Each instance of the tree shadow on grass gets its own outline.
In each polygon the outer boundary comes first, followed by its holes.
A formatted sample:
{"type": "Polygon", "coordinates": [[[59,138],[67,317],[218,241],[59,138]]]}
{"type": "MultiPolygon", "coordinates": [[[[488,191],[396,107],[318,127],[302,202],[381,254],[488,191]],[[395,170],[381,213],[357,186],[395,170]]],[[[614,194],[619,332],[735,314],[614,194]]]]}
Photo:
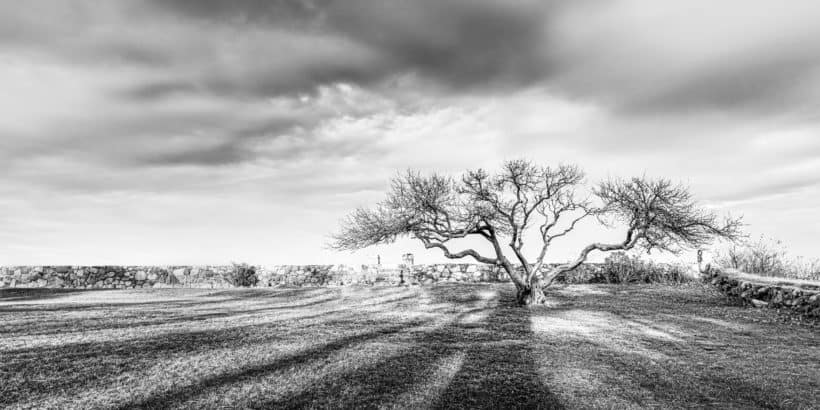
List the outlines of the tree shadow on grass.
{"type": "MultiPolygon", "coordinates": [[[[271,317],[281,321],[279,314],[291,311],[302,313],[314,310],[325,313],[336,313],[348,310],[344,307],[329,307],[331,303],[340,301],[338,295],[317,294],[315,299],[295,299],[297,303],[289,304],[274,297],[267,300],[279,304],[274,306],[266,304],[234,305],[235,299],[223,300],[223,306],[212,304],[203,308],[191,309],[197,303],[193,302],[156,301],[121,304],[67,305],[48,308],[37,307],[30,309],[12,308],[8,310],[0,309],[0,319],[6,314],[14,314],[16,321],[12,324],[0,326],[0,330],[8,334],[23,334],[29,336],[54,334],[69,331],[76,332],[103,331],[117,329],[133,329],[144,327],[204,322],[242,317],[271,317]],[[69,317],[59,316],[46,321],[35,314],[57,312],[72,315],[69,317]],[[29,320],[20,320],[21,315],[35,313],[29,320]],[[74,313],[83,312],[85,316],[77,317],[74,313]]],[[[393,298],[374,302],[381,305],[392,305],[410,300],[414,297],[397,295],[393,298]]],[[[293,320],[302,320],[319,316],[301,314],[294,316],[293,320]]],[[[356,307],[370,306],[372,304],[364,304],[356,307]]]]}
{"type": "MultiPolygon", "coordinates": [[[[272,302],[285,304],[291,302],[304,303],[306,296],[317,296],[332,295],[337,298],[339,292],[331,289],[292,289],[281,291],[265,290],[259,291],[250,289],[246,290],[223,291],[202,295],[175,295],[174,299],[159,299],[134,302],[127,302],[117,301],[115,297],[126,298],[131,297],[132,293],[143,296],[157,293],[151,291],[145,292],[133,289],[124,290],[119,289],[0,289],[0,302],[9,302],[8,305],[0,307],[0,312],[55,312],[92,310],[104,308],[136,307],[158,305],[166,305],[171,308],[180,308],[188,306],[194,306],[198,307],[235,302],[245,302],[250,301],[264,303],[272,302]],[[57,298],[69,295],[83,293],[110,293],[111,301],[104,300],[93,303],[85,303],[81,301],[68,301],[64,303],[52,303],[41,305],[17,302],[38,301],[57,298]],[[185,300],[194,296],[196,300],[185,300]]],[[[163,287],[162,291],[170,290],[163,287]]]]}
{"type": "Polygon", "coordinates": [[[217,303],[227,300],[231,301],[248,300],[254,300],[267,301],[271,299],[291,299],[298,300],[303,298],[312,294],[338,294],[340,290],[329,288],[315,288],[302,287],[298,288],[239,288],[223,290],[216,290],[203,296],[207,298],[221,298],[214,301],[197,301],[198,304],[205,303],[217,303]]]}
{"type": "Polygon", "coordinates": [[[129,372],[137,371],[169,357],[182,354],[187,355],[201,351],[229,347],[247,336],[249,328],[233,328],[219,331],[207,331],[167,333],[161,335],[124,341],[75,343],[53,347],[40,347],[12,350],[4,352],[5,361],[0,372],[0,378],[7,381],[3,384],[4,394],[0,396],[0,405],[23,403],[41,394],[53,391],[68,391],[108,380],[129,372]]]}
{"type": "MultiPolygon", "coordinates": [[[[101,383],[105,384],[121,375],[140,371],[175,357],[184,357],[238,347],[265,346],[278,341],[289,342],[301,338],[304,332],[310,333],[313,328],[317,334],[331,321],[321,321],[310,324],[301,323],[295,327],[295,320],[256,325],[235,326],[229,328],[167,333],[119,341],[87,342],[9,350],[3,351],[4,362],[0,370],[0,379],[4,380],[0,397],[0,406],[24,402],[38,395],[54,391],[70,391],[101,383]]],[[[329,343],[326,349],[342,348],[344,344],[364,339],[366,335],[358,335],[329,343]]],[[[374,337],[387,332],[401,330],[400,325],[392,328],[379,329],[372,332],[374,337]]],[[[333,318],[337,311],[307,316],[333,318]]]]}
{"type": "Polygon", "coordinates": [[[811,346],[811,329],[757,322],[760,317],[774,313],[727,306],[722,298],[696,288],[648,286],[612,287],[590,292],[581,287],[551,292],[549,299],[556,305],[532,312],[541,362],[550,362],[543,370],[547,383],[560,386],[568,406],[690,408],[694,407],[779,408],[790,402],[794,408],[814,408],[809,392],[816,391],[817,383],[812,384],[809,363],[818,357],[816,348],[811,346]],[[607,390],[609,398],[600,396],[598,388],[607,390]]]}
{"type": "MultiPolygon", "coordinates": [[[[19,336],[30,337],[57,330],[60,321],[74,321],[64,329],[75,332],[77,342],[32,347],[14,348],[15,335],[4,338],[12,344],[0,350],[3,364],[0,368],[0,379],[5,380],[0,386],[0,406],[25,402],[52,391],[72,392],[93,386],[104,386],[121,375],[140,372],[159,363],[174,358],[187,357],[235,348],[248,348],[254,350],[266,350],[265,346],[280,343],[299,343],[307,334],[326,340],[329,327],[331,335],[350,334],[357,328],[346,326],[345,317],[357,315],[342,305],[313,310],[317,305],[330,301],[320,295],[321,300],[294,305],[265,307],[233,305],[230,311],[220,311],[221,306],[212,306],[217,310],[206,313],[191,313],[189,306],[179,306],[167,301],[154,301],[127,306],[125,311],[117,311],[121,306],[113,306],[115,315],[106,315],[107,310],[92,312],[89,317],[73,318],[73,309],[68,309],[69,317],[59,316],[32,319],[31,324],[37,329],[18,329],[19,336]],[[252,319],[258,316],[264,321],[250,324],[220,322],[209,324],[210,329],[192,330],[184,324],[215,318],[228,319],[239,315],[252,319]],[[130,329],[128,333],[138,336],[125,340],[105,340],[105,332],[117,329],[130,329]],[[153,329],[147,334],[137,328],[143,325],[163,325],[182,323],[182,331],[171,329],[153,329]],[[104,340],[83,341],[82,335],[87,331],[101,331],[96,337],[104,340]],[[149,320],[143,320],[148,306],[159,315],[149,320]],[[292,315],[280,316],[284,309],[291,309],[292,315]]],[[[397,295],[381,302],[386,308],[409,298],[397,295]]],[[[375,323],[379,328],[396,323],[375,323]]],[[[20,326],[2,326],[4,331],[20,326]]],[[[299,296],[301,292],[293,292],[288,295],[299,296]]]]}
{"type": "MultiPolygon", "coordinates": [[[[384,342],[400,345],[400,353],[395,355],[381,354],[364,358],[343,370],[303,387],[300,392],[272,399],[254,399],[238,405],[256,408],[374,408],[388,406],[399,408],[536,408],[559,409],[564,407],[541,381],[528,346],[531,334],[528,311],[514,306],[511,294],[497,306],[475,306],[457,315],[454,322],[427,330],[397,332],[384,342]],[[441,364],[456,366],[441,376],[441,364]],[[481,319],[461,321],[477,314],[481,319]],[[434,391],[433,396],[419,398],[429,391],[434,391]]],[[[185,390],[202,394],[202,389],[223,389],[239,381],[262,376],[283,367],[278,362],[215,376],[185,390]]],[[[444,287],[430,289],[435,303],[458,303],[487,302],[484,298],[472,293],[465,298],[444,287]]],[[[171,406],[181,404],[181,400],[196,399],[197,394],[177,392],[130,405],[171,406]]],[[[318,351],[310,351],[298,355],[299,362],[311,361],[329,356],[325,347],[318,351]]],[[[351,342],[329,344],[333,349],[340,350],[352,346],[351,342]]]]}
{"type": "Polygon", "coordinates": [[[536,364],[532,347],[533,340],[529,312],[523,308],[513,306],[514,300],[510,299],[502,302],[502,306],[495,309],[491,312],[484,325],[484,332],[469,338],[468,349],[461,369],[450,383],[447,389],[440,397],[435,407],[440,408],[529,408],[562,409],[562,405],[556,396],[543,383],[536,364]]]}
{"type": "MultiPolygon", "coordinates": [[[[3,331],[12,334],[17,333],[29,336],[36,336],[62,333],[67,331],[78,332],[106,331],[118,329],[133,329],[145,327],[180,324],[189,324],[194,325],[198,322],[206,322],[217,319],[227,319],[242,315],[262,315],[284,310],[318,306],[328,301],[322,301],[303,305],[292,308],[288,307],[271,307],[252,309],[235,309],[195,313],[186,315],[172,316],[160,313],[152,316],[145,312],[136,311],[132,314],[126,315],[119,314],[113,317],[99,319],[97,318],[72,319],[45,321],[34,319],[17,323],[13,325],[0,326],[3,331]]],[[[99,310],[104,313],[104,307],[99,307],[93,310],[99,310]]],[[[299,316],[300,320],[306,316],[299,316]]]]}
{"type": "Polygon", "coordinates": [[[247,367],[234,371],[223,373],[201,380],[194,384],[186,386],[185,389],[166,391],[152,395],[142,400],[128,403],[117,408],[124,409],[155,409],[173,407],[201,394],[205,391],[226,385],[255,379],[271,373],[303,365],[309,362],[326,358],[335,353],[357,344],[400,332],[413,326],[419,326],[421,321],[407,324],[385,327],[374,331],[356,334],[352,336],[343,337],[321,345],[289,355],[272,362],[247,367]]]}
{"type": "MultiPolygon", "coordinates": [[[[706,406],[736,402],[751,406],[776,407],[784,402],[763,397],[775,394],[773,376],[758,380],[733,370],[735,365],[753,368],[755,363],[731,361],[732,368],[704,370],[697,362],[716,358],[700,349],[695,336],[705,335],[736,344],[748,340],[720,320],[723,310],[716,311],[715,298],[649,287],[626,291],[612,287],[572,288],[550,295],[556,306],[528,310],[515,307],[511,290],[504,287],[497,305],[492,292],[503,288],[454,284],[425,288],[430,305],[412,313],[436,320],[420,327],[425,321],[401,316],[398,312],[405,304],[402,292],[378,294],[391,300],[358,297],[366,304],[333,306],[333,310],[318,312],[314,305],[292,307],[298,318],[186,333],[157,335],[150,338],[8,351],[11,362],[3,370],[25,374],[21,377],[8,373],[12,395],[0,398],[0,403],[19,404],[28,395],[43,397],[48,391],[79,392],[83,389],[110,389],[110,380],[125,374],[137,375],[158,363],[200,355],[212,360],[209,371],[188,373],[189,378],[168,380],[153,372],[146,376],[158,383],[134,392],[132,401],[116,396],[123,408],[212,407],[222,404],[233,407],[281,408],[546,408],[583,407],[587,398],[603,406],[706,406]],[[258,359],[241,360],[242,368],[218,362],[232,355],[214,352],[264,352],[283,342],[295,353],[267,353],[258,359]],[[583,379],[565,379],[585,370],[592,382],[601,384],[616,400],[605,398],[583,379]],[[542,320],[543,328],[534,327],[532,320],[542,320]],[[49,379],[40,384],[33,376],[49,379]],[[575,392],[586,395],[574,400],[575,392]],[[663,332],[675,337],[659,337],[663,332]]],[[[746,361],[773,343],[770,335],[760,333],[764,347],[745,347],[746,361]]],[[[811,359],[809,347],[796,345],[797,352],[811,359]]],[[[254,315],[259,307],[254,303],[245,311],[254,315]]],[[[305,294],[294,294],[294,306],[302,300],[305,294]]],[[[786,331],[785,326],[760,329],[786,331]]],[[[805,343],[807,338],[805,330],[798,337],[805,343]]],[[[185,315],[186,306],[173,309],[185,315]]],[[[277,318],[278,308],[267,313],[277,318]]],[[[794,403],[808,403],[804,396],[794,403]]],[[[745,322],[723,318],[744,326],[745,322]]]]}

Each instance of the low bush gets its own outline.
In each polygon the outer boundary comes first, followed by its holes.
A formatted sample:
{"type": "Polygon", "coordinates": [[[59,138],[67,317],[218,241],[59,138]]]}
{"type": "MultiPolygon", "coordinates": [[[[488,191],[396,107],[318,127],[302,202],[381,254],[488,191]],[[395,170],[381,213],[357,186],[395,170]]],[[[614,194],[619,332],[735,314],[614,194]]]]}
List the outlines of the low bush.
{"type": "Polygon", "coordinates": [[[243,287],[251,287],[256,285],[259,281],[258,277],[256,273],[256,268],[245,263],[232,263],[234,268],[230,275],[229,280],[234,286],[243,287]]]}
{"type": "Polygon", "coordinates": [[[658,263],[651,260],[643,259],[636,255],[629,255],[624,252],[615,252],[606,258],[602,269],[596,271],[591,281],[595,283],[625,284],[632,283],[654,283],[677,284],[693,281],[694,277],[686,266],[680,264],[658,263]]]}
{"type": "Polygon", "coordinates": [[[614,284],[647,283],[679,284],[693,281],[697,276],[693,270],[683,264],[675,263],[660,263],[645,259],[637,255],[630,255],[624,252],[616,252],[609,255],[602,265],[582,265],[577,269],[566,273],[559,279],[559,283],[572,284],[582,284],[599,283],[614,284]]]}
{"type": "Polygon", "coordinates": [[[567,272],[556,280],[560,283],[571,284],[581,284],[600,283],[599,278],[601,275],[599,265],[582,265],[574,270],[567,272]]]}
{"type": "Polygon", "coordinates": [[[577,269],[567,272],[556,280],[558,283],[573,284],[587,284],[592,282],[594,275],[589,270],[583,269],[577,269]]]}

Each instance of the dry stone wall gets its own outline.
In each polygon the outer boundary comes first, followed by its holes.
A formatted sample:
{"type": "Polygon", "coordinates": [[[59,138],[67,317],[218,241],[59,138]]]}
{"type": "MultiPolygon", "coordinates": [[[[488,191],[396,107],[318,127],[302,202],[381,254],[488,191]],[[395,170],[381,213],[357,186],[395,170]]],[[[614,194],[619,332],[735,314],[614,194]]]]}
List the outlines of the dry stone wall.
{"type": "Polygon", "coordinates": [[[157,287],[231,287],[227,274],[233,270],[233,266],[215,267],[168,267],[146,266],[55,266],[33,267],[24,266],[20,267],[0,267],[0,287],[37,288],[60,288],[115,289],[157,287]]]}
{"type": "Polygon", "coordinates": [[[720,291],[729,296],[741,300],[744,304],[760,308],[785,308],[807,316],[820,317],[820,286],[814,286],[802,284],[791,284],[785,279],[780,283],[757,282],[745,278],[737,277],[728,272],[724,272],[719,269],[711,268],[705,274],[705,280],[717,287],[720,291]]]}
{"type": "MultiPolygon", "coordinates": [[[[124,289],[158,287],[219,288],[234,287],[233,266],[28,266],[0,267],[0,287],[33,288],[124,289]]],[[[294,265],[254,266],[258,280],[256,287],[293,286],[344,286],[349,285],[404,284],[413,285],[443,282],[508,282],[509,278],[499,267],[479,264],[433,264],[429,265],[365,265],[354,267],[346,265],[294,265]]],[[[584,264],[572,274],[588,276],[603,267],[599,264],[584,264]]]]}

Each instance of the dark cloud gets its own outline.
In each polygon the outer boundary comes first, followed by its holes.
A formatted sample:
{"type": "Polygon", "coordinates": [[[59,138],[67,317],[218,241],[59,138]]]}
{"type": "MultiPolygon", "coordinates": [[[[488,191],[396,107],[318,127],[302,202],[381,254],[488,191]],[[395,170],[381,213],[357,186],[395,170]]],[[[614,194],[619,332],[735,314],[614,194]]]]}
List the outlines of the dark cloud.
{"type": "Polygon", "coordinates": [[[70,119],[53,123],[36,134],[10,134],[0,141],[0,166],[7,169],[30,167],[32,159],[60,159],[75,163],[87,163],[117,169],[134,169],[164,167],[221,167],[268,161],[295,161],[307,158],[321,160],[370,156],[384,148],[375,143],[373,133],[337,135],[338,131],[321,129],[336,122],[365,120],[375,115],[401,108],[377,95],[348,87],[322,88],[314,97],[246,101],[172,98],[153,104],[116,105],[108,108],[105,116],[100,117],[93,112],[78,112],[70,119]]]}
{"type": "Polygon", "coordinates": [[[551,2],[535,1],[514,1],[503,3],[484,1],[392,1],[375,3],[361,0],[344,4],[336,3],[326,13],[326,24],[341,33],[379,50],[390,58],[398,68],[415,69],[448,85],[458,87],[478,87],[495,84],[510,85],[525,85],[544,77],[547,72],[541,51],[551,2]]]}
{"type": "Polygon", "coordinates": [[[314,92],[320,86],[342,82],[373,88],[382,86],[397,76],[413,74],[435,85],[443,95],[454,92],[507,92],[537,84],[546,85],[560,95],[605,104],[621,114],[657,115],[711,111],[736,111],[745,115],[778,114],[795,109],[812,109],[820,95],[820,47],[811,42],[820,32],[812,22],[820,17],[820,8],[802,1],[772,12],[765,5],[730,1],[701,15],[687,7],[624,1],[616,5],[592,1],[389,0],[381,1],[244,0],[227,2],[216,0],[158,0],[149,2],[128,1],[104,6],[83,0],[68,8],[42,3],[39,8],[0,7],[0,44],[29,48],[79,64],[117,64],[153,69],[147,78],[123,86],[118,95],[139,101],[179,95],[210,95],[231,98],[258,98],[314,92]]]}
{"type": "Polygon", "coordinates": [[[731,0],[704,13],[693,12],[702,1],[689,6],[625,1],[613,4],[594,1],[388,0],[380,1],[278,0],[157,0],[148,2],[132,1],[104,4],[80,0],[69,7],[34,1],[31,7],[0,6],[0,44],[35,50],[80,64],[118,64],[151,68],[151,75],[123,86],[118,95],[139,101],[179,95],[209,95],[236,98],[257,98],[315,92],[319,86],[342,82],[377,88],[399,75],[414,74],[438,87],[440,92],[507,92],[537,84],[545,85],[561,95],[607,105],[620,114],[671,114],[704,111],[735,111],[757,115],[815,108],[820,94],[817,84],[820,73],[820,47],[816,45],[820,8],[807,1],[796,1],[775,11],[762,4],[731,0]]]}
{"type": "Polygon", "coordinates": [[[337,2],[273,1],[234,1],[155,1],[158,10],[170,12],[184,19],[207,22],[214,30],[255,27],[262,34],[254,40],[232,42],[230,52],[242,56],[242,68],[218,63],[223,50],[213,49],[202,61],[204,67],[193,75],[176,77],[172,74],[163,80],[138,86],[126,94],[136,97],[156,97],[182,90],[236,96],[265,96],[313,91],[318,86],[340,82],[369,86],[402,74],[417,74],[437,82],[439,86],[452,89],[484,89],[525,86],[543,78],[547,71],[540,51],[549,2],[521,1],[505,2],[451,0],[445,1],[355,1],[337,2]]]}
{"type": "Polygon", "coordinates": [[[820,15],[820,10],[800,5],[772,16],[773,23],[760,23],[761,6],[752,4],[745,13],[734,13],[736,2],[716,9],[710,18],[688,15],[690,9],[679,7],[680,18],[660,5],[642,5],[627,1],[618,7],[597,2],[428,0],[412,1],[241,1],[237,2],[174,0],[153,3],[160,13],[169,12],[183,19],[206,22],[216,27],[260,26],[272,39],[287,33],[300,35],[304,49],[286,52],[290,64],[282,63],[279,43],[256,43],[248,49],[247,67],[234,71],[217,65],[192,78],[170,78],[131,90],[133,96],[154,97],[181,90],[239,96],[310,92],[321,85],[344,81],[370,87],[398,75],[413,73],[433,82],[444,92],[510,90],[541,83],[566,96],[607,104],[621,114],[669,114],[708,111],[736,111],[758,115],[800,108],[819,96],[814,84],[820,63],[820,48],[800,41],[818,33],[802,24],[786,28],[788,18],[800,17],[803,24],[811,20],[804,15],[820,15]],[[692,26],[679,24],[687,18],[704,26],[699,28],[710,34],[695,38],[692,26]],[[742,39],[750,29],[761,38],[757,41],[742,39]],[[653,38],[661,33],[669,38],[668,45],[653,38]],[[683,45],[676,56],[676,45],[683,45]]]}
{"type": "Polygon", "coordinates": [[[261,140],[272,140],[294,129],[305,126],[313,128],[319,119],[308,112],[297,112],[248,115],[242,111],[254,108],[241,104],[204,109],[166,109],[154,107],[132,108],[125,110],[119,107],[108,112],[103,121],[91,113],[47,127],[38,135],[29,136],[22,134],[7,138],[0,156],[9,165],[25,166],[31,158],[61,158],[81,162],[89,162],[117,168],[127,168],[164,165],[182,165],[219,166],[255,160],[254,144],[261,140]]]}
{"type": "Polygon", "coordinates": [[[647,91],[646,95],[638,95],[624,102],[622,112],[647,114],[668,112],[677,113],[704,110],[735,110],[748,112],[752,114],[772,112],[777,112],[784,107],[788,110],[816,108],[813,92],[812,74],[820,73],[820,51],[816,55],[808,54],[796,54],[780,56],[774,54],[758,61],[744,62],[727,61],[725,65],[691,75],[665,87],[657,86],[647,91]]]}

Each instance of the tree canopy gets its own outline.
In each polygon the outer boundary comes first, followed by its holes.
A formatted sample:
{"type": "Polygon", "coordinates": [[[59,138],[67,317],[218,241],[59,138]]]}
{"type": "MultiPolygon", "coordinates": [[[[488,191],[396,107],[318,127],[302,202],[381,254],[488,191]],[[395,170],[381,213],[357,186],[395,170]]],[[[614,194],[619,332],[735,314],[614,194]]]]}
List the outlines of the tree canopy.
{"type": "Polygon", "coordinates": [[[457,178],[440,174],[423,175],[412,170],[393,178],[387,198],[372,208],[361,208],[346,217],[332,240],[331,247],[341,250],[354,250],[395,241],[399,237],[407,236],[420,240],[427,249],[439,248],[447,258],[456,259],[471,257],[479,262],[503,266],[524,297],[584,262],[592,251],[628,250],[637,247],[674,252],[707,244],[717,238],[734,239],[739,235],[740,219],[722,218],[698,206],[685,186],[663,179],[637,178],[608,180],[588,189],[584,197],[578,192],[585,184],[584,172],[575,165],[539,166],[527,160],[512,160],[504,163],[500,171],[492,175],[482,169],[468,171],[457,178]],[[553,241],[570,233],[578,223],[587,218],[594,218],[608,226],[621,226],[626,230],[623,241],[616,243],[592,243],[581,250],[576,260],[545,271],[545,258],[553,241]],[[494,255],[483,255],[473,249],[453,250],[451,241],[472,236],[482,238],[491,244],[494,255]],[[529,258],[524,251],[525,231],[538,227],[539,251],[529,258]],[[512,260],[523,267],[520,273],[514,268],[512,260]]]}

